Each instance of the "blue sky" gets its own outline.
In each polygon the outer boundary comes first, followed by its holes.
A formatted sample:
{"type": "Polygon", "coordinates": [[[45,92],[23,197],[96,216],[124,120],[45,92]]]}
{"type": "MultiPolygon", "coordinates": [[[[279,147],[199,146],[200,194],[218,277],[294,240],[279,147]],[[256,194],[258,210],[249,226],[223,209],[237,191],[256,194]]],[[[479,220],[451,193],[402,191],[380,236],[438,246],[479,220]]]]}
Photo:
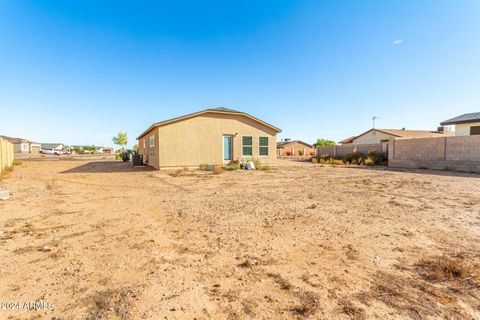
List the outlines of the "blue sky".
{"type": "Polygon", "coordinates": [[[132,145],[136,136],[154,122],[212,107],[223,106],[246,112],[284,129],[279,138],[301,139],[312,142],[317,138],[342,139],[369,129],[372,115],[378,116],[377,128],[435,129],[441,121],[462,113],[480,111],[480,0],[390,0],[290,1],[286,0],[238,1],[61,1],[54,1],[0,1],[0,134],[22,137],[43,142],[63,142],[67,144],[112,145],[111,137],[120,130],[127,131],[132,145]]]}

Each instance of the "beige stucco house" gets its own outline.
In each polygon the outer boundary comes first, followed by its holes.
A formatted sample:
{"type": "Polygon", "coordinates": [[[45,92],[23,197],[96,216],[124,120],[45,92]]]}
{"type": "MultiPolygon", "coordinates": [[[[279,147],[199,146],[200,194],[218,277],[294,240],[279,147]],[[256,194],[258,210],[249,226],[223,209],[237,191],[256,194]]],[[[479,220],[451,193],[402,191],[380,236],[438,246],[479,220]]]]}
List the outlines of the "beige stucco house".
{"type": "Polygon", "coordinates": [[[281,130],[265,122],[246,113],[224,108],[215,108],[202,111],[153,124],[138,137],[138,145],[139,153],[143,155],[144,163],[157,169],[187,167],[197,167],[201,164],[222,165],[241,158],[245,159],[258,158],[263,165],[275,166],[277,158],[276,147],[276,136],[281,130]]]}
{"type": "Polygon", "coordinates": [[[314,155],[315,150],[313,146],[305,142],[298,140],[294,140],[284,139],[286,140],[277,143],[277,156],[310,156],[314,155]]]}
{"type": "Polygon", "coordinates": [[[442,126],[446,126],[455,125],[455,136],[461,136],[480,135],[480,112],[475,113],[470,113],[461,115],[451,119],[445,121],[441,123],[442,126]]]}
{"type": "Polygon", "coordinates": [[[447,131],[437,131],[417,130],[395,129],[378,129],[374,128],[376,129],[371,129],[357,136],[354,136],[339,142],[341,145],[348,144],[374,144],[388,142],[390,138],[424,138],[441,137],[452,136],[455,134],[447,131]]]}
{"type": "Polygon", "coordinates": [[[41,146],[41,144],[36,142],[30,141],[26,139],[4,136],[0,136],[2,138],[10,142],[14,145],[14,152],[17,153],[39,153],[41,146]]]}

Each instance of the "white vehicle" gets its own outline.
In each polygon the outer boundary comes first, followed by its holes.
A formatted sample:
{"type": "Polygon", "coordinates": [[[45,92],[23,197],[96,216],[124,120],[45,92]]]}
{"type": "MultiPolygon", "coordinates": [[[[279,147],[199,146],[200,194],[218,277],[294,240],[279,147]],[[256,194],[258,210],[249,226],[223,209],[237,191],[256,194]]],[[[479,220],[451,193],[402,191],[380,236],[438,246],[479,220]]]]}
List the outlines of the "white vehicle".
{"type": "Polygon", "coordinates": [[[63,152],[62,151],[51,149],[42,149],[41,148],[40,153],[45,154],[52,154],[59,155],[63,152]]]}

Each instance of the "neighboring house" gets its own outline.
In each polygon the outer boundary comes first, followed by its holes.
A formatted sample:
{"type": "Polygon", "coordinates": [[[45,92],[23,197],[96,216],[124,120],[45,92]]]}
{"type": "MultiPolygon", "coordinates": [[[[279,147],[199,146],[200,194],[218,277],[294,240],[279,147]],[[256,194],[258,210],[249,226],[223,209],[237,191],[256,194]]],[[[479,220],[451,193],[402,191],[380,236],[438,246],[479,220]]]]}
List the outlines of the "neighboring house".
{"type": "Polygon", "coordinates": [[[114,153],[114,149],[110,147],[102,147],[99,149],[99,153],[106,154],[112,154],[114,153]]]}
{"type": "Polygon", "coordinates": [[[45,144],[41,144],[41,149],[54,150],[56,150],[61,151],[65,149],[65,148],[64,144],[58,143],[43,143],[45,144]]]}
{"type": "Polygon", "coordinates": [[[5,136],[0,136],[2,138],[10,142],[14,145],[14,152],[17,153],[39,153],[41,146],[39,143],[27,140],[27,139],[18,138],[5,136]]]}
{"type": "Polygon", "coordinates": [[[480,111],[475,113],[470,113],[461,115],[451,119],[445,121],[441,123],[442,126],[446,126],[455,125],[455,136],[461,136],[480,135],[480,111]]]}
{"type": "Polygon", "coordinates": [[[338,142],[343,145],[346,144],[374,144],[379,143],[388,142],[390,138],[427,138],[438,137],[453,136],[454,132],[442,131],[412,130],[400,129],[371,129],[361,134],[338,142]]]}
{"type": "Polygon", "coordinates": [[[246,159],[257,158],[265,165],[276,165],[276,136],[281,130],[246,113],[224,108],[215,108],[202,111],[153,124],[137,138],[139,153],[143,155],[144,163],[157,169],[181,167],[197,167],[201,164],[222,165],[241,158],[246,159]]]}
{"type": "Polygon", "coordinates": [[[284,139],[286,140],[277,143],[277,156],[306,156],[313,155],[315,150],[313,146],[309,144],[302,141],[298,140],[291,141],[290,139],[284,139]]]}

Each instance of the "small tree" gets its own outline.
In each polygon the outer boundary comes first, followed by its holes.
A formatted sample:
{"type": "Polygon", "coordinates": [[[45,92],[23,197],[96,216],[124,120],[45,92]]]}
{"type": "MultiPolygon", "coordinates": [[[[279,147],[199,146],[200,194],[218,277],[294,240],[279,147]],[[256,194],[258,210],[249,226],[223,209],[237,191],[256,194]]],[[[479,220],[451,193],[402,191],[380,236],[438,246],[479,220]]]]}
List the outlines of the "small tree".
{"type": "Polygon", "coordinates": [[[132,154],[138,154],[138,144],[135,144],[132,148],[132,154]]]}
{"type": "Polygon", "coordinates": [[[121,147],[123,151],[128,143],[127,135],[125,132],[121,132],[121,130],[117,135],[112,138],[112,140],[116,145],[121,146],[121,147]]]}
{"type": "Polygon", "coordinates": [[[121,152],[118,154],[120,159],[122,159],[122,161],[126,162],[130,160],[130,155],[125,149],[126,146],[128,142],[127,135],[125,132],[119,132],[118,135],[113,137],[112,140],[116,145],[121,146],[121,152]]]}
{"type": "Polygon", "coordinates": [[[314,147],[327,146],[335,145],[336,143],[334,141],[326,139],[317,139],[317,142],[313,143],[314,147]]]}

